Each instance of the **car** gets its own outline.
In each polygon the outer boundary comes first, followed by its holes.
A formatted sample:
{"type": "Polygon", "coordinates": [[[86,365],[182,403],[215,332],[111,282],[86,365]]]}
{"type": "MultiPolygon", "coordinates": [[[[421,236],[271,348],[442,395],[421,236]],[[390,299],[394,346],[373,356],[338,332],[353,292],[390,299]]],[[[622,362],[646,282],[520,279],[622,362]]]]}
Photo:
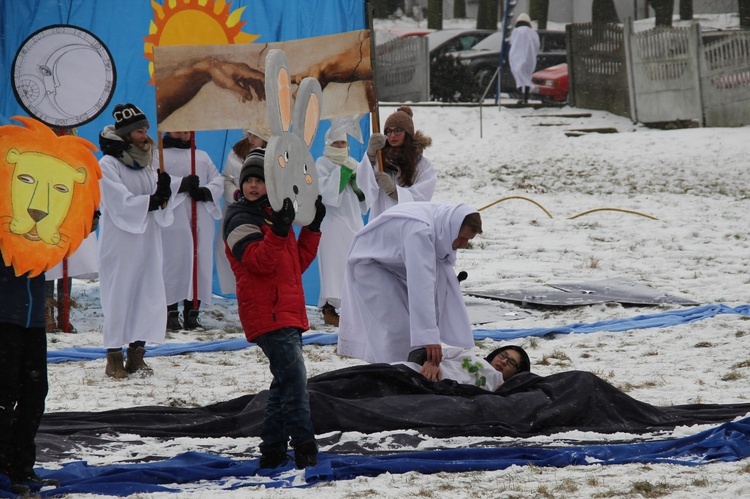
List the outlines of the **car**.
{"type": "MultiPolygon", "coordinates": [[[[502,31],[497,31],[478,43],[472,49],[449,53],[470,67],[483,88],[487,87],[498,68],[499,64],[502,41],[502,31]]],[[[540,47],[537,58],[536,71],[566,62],[566,35],[564,31],[546,30],[537,30],[540,40],[540,47]]],[[[515,94],[516,86],[507,59],[503,62],[503,69],[501,81],[501,92],[515,94]]],[[[489,95],[495,95],[492,90],[489,95]]]]}
{"type": "Polygon", "coordinates": [[[451,52],[455,52],[470,49],[487,37],[496,32],[495,30],[485,29],[444,29],[434,31],[425,35],[428,41],[428,47],[431,59],[435,57],[451,52]]]}
{"type": "Polygon", "coordinates": [[[380,29],[375,31],[375,45],[380,45],[384,43],[395,39],[419,36],[424,36],[436,31],[432,29],[422,28],[390,28],[386,29],[380,29]]]}
{"type": "Polygon", "coordinates": [[[531,92],[532,97],[540,99],[543,102],[567,102],[569,84],[568,65],[563,63],[536,72],[532,74],[532,82],[534,86],[531,92]]]}

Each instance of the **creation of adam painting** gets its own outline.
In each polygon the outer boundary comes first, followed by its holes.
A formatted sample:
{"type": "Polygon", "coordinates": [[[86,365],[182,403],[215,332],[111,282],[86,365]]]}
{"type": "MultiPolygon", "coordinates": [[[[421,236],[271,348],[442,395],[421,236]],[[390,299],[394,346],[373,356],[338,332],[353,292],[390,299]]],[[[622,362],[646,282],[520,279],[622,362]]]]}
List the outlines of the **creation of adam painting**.
{"type": "Polygon", "coordinates": [[[267,128],[265,84],[265,57],[271,49],[281,49],[287,54],[292,83],[295,88],[305,77],[312,77],[318,80],[323,91],[321,119],[370,113],[376,106],[370,52],[370,33],[367,29],[326,36],[267,44],[256,43],[223,45],[164,46],[154,47],[154,75],[156,94],[158,130],[164,132],[168,131],[267,128]]]}
{"type": "Polygon", "coordinates": [[[87,140],[71,135],[58,136],[54,131],[39,121],[28,117],[16,116],[12,118],[25,126],[10,125],[0,126],[0,249],[5,265],[12,265],[17,276],[28,273],[33,277],[53,267],[64,258],[71,255],[91,231],[94,215],[100,201],[99,181],[102,173],[93,152],[98,149],[87,140]]]}

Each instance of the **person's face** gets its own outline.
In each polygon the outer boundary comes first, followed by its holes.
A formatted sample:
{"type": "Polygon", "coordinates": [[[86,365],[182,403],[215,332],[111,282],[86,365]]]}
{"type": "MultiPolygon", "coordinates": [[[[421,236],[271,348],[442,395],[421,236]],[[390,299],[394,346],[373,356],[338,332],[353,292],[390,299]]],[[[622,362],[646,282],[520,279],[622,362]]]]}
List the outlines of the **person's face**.
{"type": "Polygon", "coordinates": [[[128,136],[130,138],[129,142],[144,150],[146,150],[149,143],[149,138],[147,134],[148,128],[143,127],[132,131],[128,136]]]}
{"type": "Polygon", "coordinates": [[[467,248],[470,240],[474,238],[477,234],[469,227],[464,225],[460,230],[457,238],[453,242],[452,248],[455,252],[458,249],[463,249],[467,248]]]}
{"type": "Polygon", "coordinates": [[[169,135],[174,138],[178,140],[185,141],[190,141],[190,132],[186,132],[182,131],[184,132],[168,132],[169,135]]]}
{"type": "Polygon", "coordinates": [[[331,143],[331,147],[338,148],[342,148],[342,149],[347,147],[347,141],[343,140],[338,140],[331,143]]]}
{"type": "Polygon", "coordinates": [[[516,351],[512,349],[508,349],[501,352],[494,357],[491,362],[492,367],[497,371],[501,372],[505,381],[517,373],[521,362],[521,355],[516,351]]]}
{"type": "Polygon", "coordinates": [[[250,145],[251,150],[258,148],[262,148],[266,147],[266,141],[260,137],[254,134],[250,133],[247,138],[247,140],[250,145]]]}
{"type": "Polygon", "coordinates": [[[392,147],[399,147],[404,144],[405,134],[406,136],[404,129],[396,127],[397,128],[389,128],[385,130],[385,134],[389,144],[392,147]]]}
{"type": "Polygon", "coordinates": [[[264,181],[258,178],[254,177],[250,177],[242,184],[243,196],[244,198],[250,201],[255,201],[267,194],[266,185],[264,181]]]}

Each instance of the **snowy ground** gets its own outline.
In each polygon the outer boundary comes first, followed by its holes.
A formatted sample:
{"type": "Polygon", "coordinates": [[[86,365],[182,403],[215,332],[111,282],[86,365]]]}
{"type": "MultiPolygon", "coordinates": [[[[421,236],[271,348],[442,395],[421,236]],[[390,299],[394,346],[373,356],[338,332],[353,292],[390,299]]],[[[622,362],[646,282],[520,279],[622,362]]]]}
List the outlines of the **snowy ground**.
{"type": "MultiPolygon", "coordinates": [[[[545,282],[623,277],[706,304],[723,303],[732,306],[749,303],[747,212],[748,128],[655,130],[632,124],[629,120],[593,110],[591,118],[552,117],[548,115],[583,111],[579,109],[482,109],[481,137],[478,107],[414,107],[415,126],[433,138],[433,146],[425,152],[439,172],[435,201],[468,202],[479,208],[505,196],[524,196],[539,202],[554,218],[526,200],[504,201],[482,212],[485,231],[468,249],[459,252],[457,269],[469,272],[464,288],[491,290],[542,286],[545,282]],[[565,129],[615,127],[620,133],[565,137],[565,129]],[[570,221],[572,215],[603,207],[632,210],[658,218],[654,220],[634,214],[602,210],[570,221]]],[[[619,333],[603,332],[517,340],[531,355],[533,372],[544,375],[572,369],[592,371],[639,400],[658,405],[697,403],[747,403],[750,357],[750,322],[742,316],[722,315],[692,324],[619,333]]],[[[543,468],[527,466],[492,472],[384,475],[290,490],[242,489],[234,492],[214,490],[209,483],[179,494],[138,494],[139,498],[354,497],[664,497],[737,497],[750,495],[750,463],[744,462],[691,467],[661,464],[543,468]]],[[[266,389],[271,380],[263,354],[255,347],[233,352],[150,358],[155,376],[143,379],[114,380],[104,376],[104,360],[50,365],[47,411],[96,411],[140,405],[201,406],[266,389]]],[[[144,444],[105,453],[78,456],[92,464],[112,464],[147,456],[167,457],[192,450],[234,457],[257,455],[258,438],[238,439],[179,439],[165,443],[143,438],[144,444]]],[[[481,328],[529,328],[630,317],[663,311],[672,307],[624,307],[620,305],[599,305],[536,313],[531,317],[483,324],[481,328]]],[[[49,349],[101,345],[102,324],[97,281],[74,281],[73,298],[79,303],[71,317],[80,334],[50,334],[49,349]]],[[[203,316],[209,332],[170,334],[168,342],[181,342],[242,337],[234,300],[216,299],[203,316]]],[[[361,363],[338,355],[334,346],[304,347],[309,375],[361,363]]],[[[541,443],[623,437],[573,433],[531,440],[541,443]]],[[[465,446],[471,439],[429,442],[444,448],[465,446]]],[[[313,329],[333,332],[311,308],[313,329]]],[[[351,434],[350,438],[385,442],[388,436],[351,434]]],[[[691,435],[706,427],[676,428],[674,436],[691,435]]],[[[476,347],[486,353],[499,344],[482,340],[476,347]]],[[[380,108],[383,119],[395,109],[380,108]]],[[[64,463],[43,463],[49,469],[64,463]]]]}

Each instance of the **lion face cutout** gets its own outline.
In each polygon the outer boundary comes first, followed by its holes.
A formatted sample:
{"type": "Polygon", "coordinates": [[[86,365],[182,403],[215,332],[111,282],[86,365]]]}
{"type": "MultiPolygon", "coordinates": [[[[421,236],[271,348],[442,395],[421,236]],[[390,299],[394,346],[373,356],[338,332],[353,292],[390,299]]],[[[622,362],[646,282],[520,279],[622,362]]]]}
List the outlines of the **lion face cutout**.
{"type": "Polygon", "coordinates": [[[314,159],[309,149],[317,131],[322,105],[322,91],[318,80],[311,78],[303,79],[297,91],[297,97],[292,111],[292,100],[291,80],[285,53],[278,49],[272,49],[266,57],[265,74],[265,81],[269,124],[272,135],[266,147],[264,170],[269,202],[274,210],[280,210],[285,198],[290,198],[295,208],[295,225],[305,226],[312,222],[316,212],[315,203],[319,194],[319,188],[314,159]]]}
{"type": "Polygon", "coordinates": [[[101,171],[93,151],[97,150],[93,144],[76,136],[58,136],[43,123],[27,117],[13,117],[27,127],[11,125],[0,127],[0,247],[5,265],[13,265],[16,275],[28,273],[33,277],[50,268],[75,251],[90,231],[94,213],[100,202],[99,183],[101,171]]]}

